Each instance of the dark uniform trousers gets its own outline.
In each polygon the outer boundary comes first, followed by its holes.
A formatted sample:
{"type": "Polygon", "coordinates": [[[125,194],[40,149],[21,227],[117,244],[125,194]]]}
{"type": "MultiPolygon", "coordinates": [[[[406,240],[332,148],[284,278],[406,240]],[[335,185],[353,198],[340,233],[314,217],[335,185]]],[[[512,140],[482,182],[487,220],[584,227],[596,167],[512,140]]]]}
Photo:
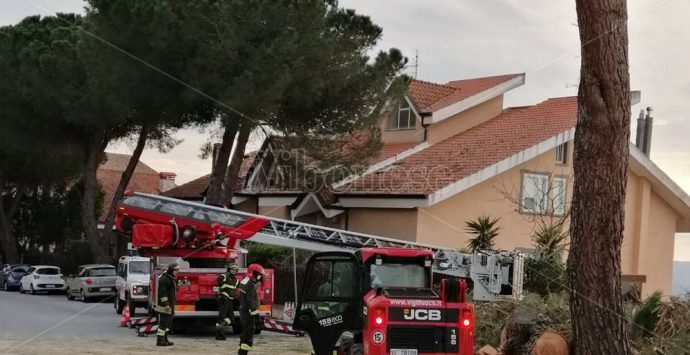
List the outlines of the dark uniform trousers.
{"type": "Polygon", "coordinates": [[[240,347],[238,351],[238,355],[247,355],[253,344],[253,339],[256,327],[256,317],[259,317],[259,313],[258,309],[259,305],[259,300],[256,288],[255,282],[248,278],[244,278],[239,285],[240,313],[240,318],[242,327],[242,331],[240,337],[240,347]]]}
{"type": "Polygon", "coordinates": [[[234,275],[226,272],[219,276],[219,286],[218,299],[219,311],[216,324],[217,327],[224,327],[232,324],[234,317],[234,300],[236,288],[239,282],[234,275]]]}

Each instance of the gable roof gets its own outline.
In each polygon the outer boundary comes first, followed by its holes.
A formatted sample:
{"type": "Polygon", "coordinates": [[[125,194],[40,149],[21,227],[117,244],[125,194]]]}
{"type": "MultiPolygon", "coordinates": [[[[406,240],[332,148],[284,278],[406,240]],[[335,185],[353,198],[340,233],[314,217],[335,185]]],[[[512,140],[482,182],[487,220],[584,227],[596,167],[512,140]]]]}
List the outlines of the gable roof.
{"type": "MultiPolygon", "coordinates": [[[[103,213],[99,218],[99,223],[104,221],[122,176],[129,162],[131,155],[111,153],[106,152],[106,158],[97,171],[97,179],[101,187],[104,194],[103,207],[103,213]]],[[[128,184],[126,189],[141,192],[153,194],[158,194],[160,187],[160,178],[159,173],[141,161],[139,161],[128,184]]]]}
{"type": "MultiPolygon", "coordinates": [[[[185,183],[163,193],[161,195],[168,197],[187,200],[202,200],[211,178],[211,174],[207,174],[189,182],[185,183]]],[[[251,152],[244,155],[243,159],[233,191],[236,192],[241,190],[244,185],[248,172],[254,161],[257,155],[257,152],[251,152]]]]}
{"type": "Polygon", "coordinates": [[[393,164],[358,178],[348,184],[341,187],[338,195],[364,195],[368,194],[387,195],[429,195],[515,154],[549,139],[574,127],[577,119],[577,99],[572,97],[550,99],[534,106],[511,108],[507,109],[499,116],[438,143],[432,145],[393,164]]]}
{"type": "MultiPolygon", "coordinates": [[[[511,74],[507,75],[493,76],[469,79],[451,81],[445,84],[440,84],[417,80],[412,80],[408,87],[408,95],[415,105],[419,113],[423,115],[428,115],[434,112],[452,105],[461,102],[481,93],[490,91],[493,88],[497,88],[493,94],[487,96],[487,99],[500,95],[515,87],[524,84],[524,74],[511,74]]],[[[482,102],[478,102],[473,105],[475,105],[482,102]]]]}

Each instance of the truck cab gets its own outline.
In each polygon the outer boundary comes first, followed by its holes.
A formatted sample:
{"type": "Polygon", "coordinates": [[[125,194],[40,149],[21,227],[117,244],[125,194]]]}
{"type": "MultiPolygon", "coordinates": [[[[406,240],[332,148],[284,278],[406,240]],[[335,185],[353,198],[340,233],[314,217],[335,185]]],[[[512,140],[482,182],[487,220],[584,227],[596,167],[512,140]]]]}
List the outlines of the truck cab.
{"type": "Polygon", "coordinates": [[[121,314],[126,304],[127,305],[131,316],[135,315],[136,307],[149,308],[148,300],[150,273],[150,259],[146,257],[134,256],[123,256],[119,259],[116,271],[116,282],[115,280],[116,294],[114,305],[117,314],[121,314]]]}
{"type": "Polygon", "coordinates": [[[345,252],[328,252],[315,254],[310,260],[298,305],[298,312],[294,324],[295,328],[309,333],[316,355],[331,354],[334,349],[346,354],[397,355],[440,354],[473,354],[473,305],[465,301],[466,284],[462,281],[452,279],[442,280],[440,292],[433,289],[432,267],[434,254],[430,250],[393,248],[364,248],[353,253],[345,252]],[[343,332],[352,333],[352,340],[343,341],[343,332]]]}

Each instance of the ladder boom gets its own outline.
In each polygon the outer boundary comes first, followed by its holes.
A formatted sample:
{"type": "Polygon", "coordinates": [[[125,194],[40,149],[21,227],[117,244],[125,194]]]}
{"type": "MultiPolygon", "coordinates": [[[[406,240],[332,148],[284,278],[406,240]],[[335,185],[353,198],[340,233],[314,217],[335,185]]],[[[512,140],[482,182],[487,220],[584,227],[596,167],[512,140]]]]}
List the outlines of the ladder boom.
{"type": "Polygon", "coordinates": [[[491,300],[501,295],[509,295],[521,299],[523,271],[523,256],[518,253],[483,251],[473,254],[462,253],[455,249],[331,228],[259,215],[155,195],[135,193],[123,200],[119,206],[136,208],[166,215],[166,220],[184,219],[204,223],[221,225],[225,231],[234,230],[237,239],[246,239],[260,243],[312,251],[351,251],[361,248],[384,248],[388,247],[426,249],[434,252],[434,272],[455,277],[471,279],[474,283],[474,300],[491,300]],[[255,229],[259,220],[264,220],[262,229],[255,229]],[[248,225],[255,226],[249,231],[241,229],[248,225]]]}

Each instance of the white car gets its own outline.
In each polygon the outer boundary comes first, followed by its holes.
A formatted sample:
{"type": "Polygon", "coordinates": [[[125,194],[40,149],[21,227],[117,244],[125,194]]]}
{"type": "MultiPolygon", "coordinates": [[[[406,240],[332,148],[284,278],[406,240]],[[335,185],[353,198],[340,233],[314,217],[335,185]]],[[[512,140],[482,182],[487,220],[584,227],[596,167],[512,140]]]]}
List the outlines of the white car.
{"type": "Polygon", "coordinates": [[[65,285],[60,268],[56,266],[44,265],[37,265],[29,268],[26,274],[21,279],[19,287],[21,293],[29,292],[29,293],[34,294],[37,292],[61,292],[65,290],[65,285]]]}

